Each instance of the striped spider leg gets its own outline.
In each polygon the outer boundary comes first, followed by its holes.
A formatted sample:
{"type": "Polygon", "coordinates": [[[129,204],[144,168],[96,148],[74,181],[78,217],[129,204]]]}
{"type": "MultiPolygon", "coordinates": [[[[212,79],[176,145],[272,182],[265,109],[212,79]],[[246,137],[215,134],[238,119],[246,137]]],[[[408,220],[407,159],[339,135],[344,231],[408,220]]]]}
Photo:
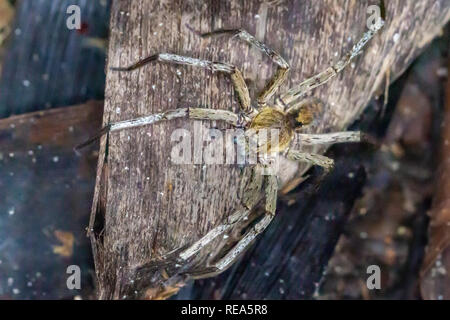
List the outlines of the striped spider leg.
{"type": "Polygon", "coordinates": [[[222,110],[201,108],[181,108],[177,109],[173,109],[129,120],[118,121],[107,125],[99,131],[99,133],[81,144],[78,145],[73,149],[78,150],[88,145],[99,138],[104,134],[130,128],[153,124],[160,122],[181,118],[185,118],[201,120],[220,120],[237,127],[242,125],[243,121],[238,114],[226,110],[222,110]]]}
{"type": "MultiPolygon", "coordinates": [[[[217,237],[231,230],[233,226],[247,218],[252,210],[264,195],[265,199],[264,212],[263,217],[253,226],[247,231],[241,240],[216,262],[214,262],[209,273],[203,273],[199,276],[191,275],[195,278],[200,278],[212,276],[220,273],[227,269],[246,249],[257,236],[263,232],[274,218],[276,211],[276,206],[278,194],[278,183],[276,175],[260,175],[261,164],[257,164],[252,170],[252,178],[244,190],[242,203],[244,208],[236,211],[228,218],[226,222],[216,227],[180,254],[180,258],[184,260],[188,259],[205,247],[217,237]]],[[[340,143],[357,142],[361,142],[361,134],[358,132],[341,132],[336,134],[299,135],[307,145],[330,144],[340,143]]],[[[304,162],[324,168],[325,172],[329,172],[334,167],[334,160],[322,155],[287,149],[282,153],[287,159],[295,161],[304,162]]]]}
{"type": "MultiPolygon", "coordinates": [[[[159,62],[193,66],[207,69],[213,72],[222,72],[230,75],[234,89],[236,93],[240,107],[240,112],[237,123],[231,122],[233,125],[242,126],[246,124],[257,112],[255,108],[251,106],[251,101],[248,88],[240,70],[233,65],[226,63],[205,60],[168,53],[160,53],[152,55],[133,64],[127,67],[112,67],[111,70],[116,71],[132,71],[152,62],[159,62]]],[[[191,117],[193,108],[189,108],[187,112],[181,111],[171,110],[161,113],[123,121],[107,125],[100,131],[98,135],[79,145],[75,149],[77,150],[91,143],[105,133],[133,127],[152,124],[163,120],[167,120],[184,117],[201,120],[222,120],[229,123],[230,114],[220,110],[203,108],[205,109],[196,108],[197,117],[191,117]]],[[[244,30],[218,30],[213,32],[203,34],[202,37],[206,37],[214,35],[230,33],[234,34],[243,40],[253,45],[268,55],[273,61],[279,65],[279,69],[271,81],[268,83],[258,99],[260,107],[265,105],[267,101],[276,91],[285,80],[289,69],[287,62],[277,53],[266,46],[244,30]]]]}
{"type": "MultiPolygon", "coordinates": [[[[262,176],[260,172],[261,164],[257,164],[253,169],[252,178],[244,190],[242,203],[245,207],[237,211],[229,217],[225,223],[218,226],[213,229],[187,249],[180,254],[180,258],[186,260],[202,249],[220,235],[224,234],[239,222],[247,218],[251,211],[261,199],[263,193],[265,197],[264,215],[244,236],[236,245],[221,258],[211,266],[211,273],[201,275],[201,277],[209,276],[220,273],[229,267],[245,250],[256,237],[266,229],[275,216],[278,190],[277,175],[270,175],[262,176]]],[[[298,135],[305,145],[313,145],[360,142],[362,136],[360,132],[354,132],[350,131],[328,134],[317,134],[315,135],[303,134],[298,135]]],[[[312,165],[317,165],[323,168],[327,173],[334,167],[334,160],[328,157],[322,155],[287,149],[282,153],[286,158],[290,160],[308,163],[312,165]]]]}
{"type": "MultiPolygon", "coordinates": [[[[220,273],[230,266],[247,248],[256,237],[264,231],[273,219],[275,215],[278,191],[278,180],[276,175],[267,175],[263,176],[264,180],[263,183],[264,187],[263,193],[265,198],[264,211],[263,217],[253,226],[246,233],[241,240],[218,261],[213,264],[213,268],[220,273]]],[[[255,167],[256,171],[261,168],[255,167]]],[[[262,175],[258,172],[256,172],[257,175],[262,175]]],[[[255,200],[258,198],[254,198],[251,200],[255,200]]]]}
{"type": "Polygon", "coordinates": [[[271,98],[285,81],[289,72],[290,66],[282,56],[258,40],[248,32],[242,29],[220,29],[211,32],[202,34],[201,37],[208,37],[226,34],[230,34],[258,49],[270,58],[274,63],[278,65],[278,68],[275,74],[272,78],[266,85],[257,98],[259,108],[265,107],[271,98]]]}
{"type": "Polygon", "coordinates": [[[263,184],[263,180],[264,176],[260,174],[256,168],[248,166],[244,170],[250,170],[250,179],[246,182],[241,182],[241,188],[243,187],[243,194],[240,207],[231,214],[224,223],[214,228],[184,251],[180,255],[181,260],[187,260],[206,246],[212,241],[219,236],[226,233],[228,231],[239,222],[246,219],[261,198],[261,191],[263,184]]]}
{"type": "Polygon", "coordinates": [[[313,89],[318,87],[326,83],[333,78],[347,66],[350,64],[353,59],[362,53],[362,50],[365,46],[384,25],[384,20],[380,19],[377,23],[362,36],[362,37],[345,56],[332,66],[329,67],[325,70],[305,80],[301,83],[288,91],[281,96],[282,105],[290,106],[307,93],[313,89]]]}
{"type": "MultiPolygon", "coordinates": [[[[298,101],[310,91],[326,83],[349,65],[354,58],[361,54],[362,50],[365,46],[384,25],[384,20],[380,19],[372,28],[368,30],[346,55],[335,64],[324,71],[307,79],[298,85],[284,93],[278,100],[289,109],[293,109],[299,104],[298,101]]],[[[303,145],[320,144],[331,144],[345,142],[359,142],[363,140],[371,140],[361,132],[352,132],[344,131],[325,134],[297,134],[298,137],[303,145]]]]}
{"type": "Polygon", "coordinates": [[[222,72],[229,75],[237,95],[240,108],[240,114],[236,114],[230,111],[204,108],[183,108],[170,110],[163,112],[128,120],[121,121],[109,124],[102,128],[98,134],[87,141],[75,147],[75,150],[80,149],[94,141],[106,133],[112,132],[135,127],[148,125],[167,120],[179,118],[185,118],[201,120],[220,120],[235,126],[243,126],[249,121],[250,116],[256,112],[251,105],[249,91],[241,72],[233,65],[226,63],[216,62],[166,53],[152,55],[133,64],[127,67],[112,67],[111,70],[116,71],[132,71],[152,62],[160,62],[194,66],[204,68],[216,72],[222,72]]]}
{"type": "MultiPolygon", "coordinates": [[[[321,145],[344,143],[356,143],[370,140],[365,134],[359,131],[343,131],[339,132],[318,134],[305,134],[297,133],[296,137],[300,142],[300,144],[304,146],[321,145]]],[[[322,155],[308,153],[297,150],[293,150],[287,149],[284,154],[290,160],[306,162],[315,165],[321,166],[327,172],[331,171],[334,166],[334,160],[322,155]]]]}

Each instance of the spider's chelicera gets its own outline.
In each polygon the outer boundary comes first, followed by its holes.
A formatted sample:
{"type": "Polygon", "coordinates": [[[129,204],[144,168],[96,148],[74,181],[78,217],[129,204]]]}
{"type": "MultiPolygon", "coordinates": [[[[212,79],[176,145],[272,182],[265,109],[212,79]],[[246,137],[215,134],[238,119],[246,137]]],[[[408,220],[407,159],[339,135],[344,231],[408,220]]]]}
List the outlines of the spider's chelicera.
{"type": "MultiPolygon", "coordinates": [[[[290,144],[294,137],[300,140],[302,145],[332,144],[361,141],[362,136],[360,132],[351,131],[322,134],[309,134],[296,132],[301,128],[311,124],[321,111],[321,103],[313,99],[303,99],[307,92],[325,83],[342,71],[357,56],[361,53],[363,48],[368,42],[384,25],[384,21],[381,19],[355,44],[350,52],[335,64],[324,71],[308,79],[274,99],[274,95],[286,79],[289,71],[289,64],[278,54],[244,30],[219,30],[201,35],[205,37],[220,35],[231,35],[250,44],[264,53],[278,66],[277,71],[258,97],[256,106],[252,106],[248,88],[240,70],[231,64],[204,60],[167,53],[161,53],[153,55],[125,68],[110,68],[117,71],[131,71],[153,62],[161,62],[194,66],[228,74],[231,78],[239,103],[240,110],[236,113],[230,111],[204,108],[179,108],[134,119],[112,123],[102,129],[100,135],[129,128],[180,118],[223,121],[236,127],[255,131],[273,129],[278,130],[278,139],[276,145],[271,145],[267,141],[266,151],[280,153],[290,160],[307,162],[313,165],[318,165],[329,171],[333,166],[333,160],[325,156],[289,149],[290,144]]],[[[257,163],[251,170],[250,178],[246,181],[240,207],[228,217],[226,222],[214,228],[178,256],[184,261],[189,259],[219,236],[227,233],[236,224],[245,220],[261,199],[265,198],[265,215],[247,231],[241,240],[211,265],[211,273],[218,273],[226,269],[269,224],[275,215],[278,186],[276,175],[262,175],[257,173],[263,163],[257,163]]],[[[89,143],[92,139],[82,145],[89,143]]]]}

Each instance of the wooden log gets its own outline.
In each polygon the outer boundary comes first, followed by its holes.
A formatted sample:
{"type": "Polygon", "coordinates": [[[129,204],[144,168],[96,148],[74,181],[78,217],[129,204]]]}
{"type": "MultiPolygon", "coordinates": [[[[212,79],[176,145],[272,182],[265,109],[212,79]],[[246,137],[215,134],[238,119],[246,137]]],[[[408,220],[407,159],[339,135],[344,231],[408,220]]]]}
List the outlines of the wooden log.
{"type": "MultiPolygon", "coordinates": [[[[231,214],[239,201],[240,169],[231,166],[177,165],[170,162],[172,132],[180,127],[194,133],[194,121],[179,120],[122,131],[102,138],[97,173],[97,181],[91,217],[91,235],[100,298],[164,298],[177,290],[166,287],[184,284],[174,259],[164,259],[169,252],[190,245],[231,214]]],[[[234,40],[217,39],[203,40],[196,34],[220,28],[244,28],[284,56],[293,68],[284,90],[329,66],[332,61],[345,54],[366,28],[367,8],[371,1],[321,1],[307,2],[285,1],[268,2],[240,1],[128,1],[113,2],[110,31],[109,66],[127,66],[147,56],[160,52],[170,52],[217,61],[230,62],[242,68],[251,88],[251,97],[255,96],[273,72],[272,63],[255,50],[234,40]]],[[[314,95],[325,103],[326,111],[312,131],[317,132],[342,130],[355,120],[385,81],[387,71],[392,82],[436,35],[450,18],[450,0],[404,2],[399,0],[387,2],[387,25],[354,64],[326,86],[314,91],[314,95]]],[[[211,108],[233,110],[237,107],[230,83],[226,77],[197,69],[170,65],[154,64],[129,73],[108,72],[107,77],[104,123],[129,119],[164,110],[182,107],[207,106],[211,108]]],[[[295,180],[308,168],[284,160],[280,177],[283,185],[295,180]]],[[[212,244],[219,248],[230,244],[228,240],[220,239],[212,244]]],[[[202,250],[195,260],[206,259],[211,250],[202,250]]],[[[202,271],[202,265],[184,268],[183,272],[202,271]]],[[[206,127],[227,128],[222,124],[202,123],[206,127]]]]}

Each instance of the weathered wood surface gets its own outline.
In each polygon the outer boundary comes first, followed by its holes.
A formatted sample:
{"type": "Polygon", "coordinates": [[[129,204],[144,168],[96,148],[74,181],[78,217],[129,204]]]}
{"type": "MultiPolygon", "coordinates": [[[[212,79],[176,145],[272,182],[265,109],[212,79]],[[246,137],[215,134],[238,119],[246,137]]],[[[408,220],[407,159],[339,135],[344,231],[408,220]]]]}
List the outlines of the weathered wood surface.
{"type": "MultiPolygon", "coordinates": [[[[100,298],[121,298],[142,297],[146,288],[157,288],[168,272],[173,277],[174,261],[164,261],[161,257],[171,251],[192,243],[234,211],[239,199],[240,170],[228,166],[174,165],[169,161],[172,144],[169,137],[175,129],[182,127],[193,133],[193,121],[178,120],[149,127],[142,127],[111,134],[106,155],[106,138],[102,139],[97,176],[96,194],[93,205],[93,217],[97,218],[92,238],[100,298]],[[136,271],[143,266],[145,272],[136,271]]],[[[243,68],[244,74],[251,86],[252,97],[261,89],[272,73],[273,65],[255,50],[234,40],[217,39],[201,40],[195,31],[205,32],[220,28],[244,28],[282,54],[292,65],[291,75],[286,88],[323,69],[349,49],[366,27],[366,9],[371,1],[325,1],[303,2],[286,1],[268,2],[211,1],[203,3],[191,1],[139,1],[115,1],[112,8],[109,66],[126,66],[144,57],[159,52],[169,52],[232,63],[243,68]]],[[[343,74],[321,89],[315,90],[314,95],[325,102],[327,112],[314,131],[320,132],[343,129],[355,120],[385,80],[385,73],[390,70],[391,80],[397,77],[429,41],[438,34],[450,16],[450,0],[443,0],[406,2],[398,0],[387,3],[387,24],[383,32],[372,41],[368,50],[343,74]]],[[[229,81],[223,76],[192,68],[166,65],[151,65],[130,73],[108,73],[107,78],[104,123],[127,119],[176,107],[199,106],[235,110],[236,104],[229,81]]],[[[282,174],[283,184],[304,172],[306,167],[285,162],[282,174]]],[[[158,296],[158,290],[151,290],[146,293],[151,297],[158,296]]],[[[206,249],[201,254],[204,258],[209,253],[206,249]]],[[[226,128],[223,124],[217,123],[217,128],[226,128]]],[[[215,242],[214,247],[227,244],[215,242]]]]}

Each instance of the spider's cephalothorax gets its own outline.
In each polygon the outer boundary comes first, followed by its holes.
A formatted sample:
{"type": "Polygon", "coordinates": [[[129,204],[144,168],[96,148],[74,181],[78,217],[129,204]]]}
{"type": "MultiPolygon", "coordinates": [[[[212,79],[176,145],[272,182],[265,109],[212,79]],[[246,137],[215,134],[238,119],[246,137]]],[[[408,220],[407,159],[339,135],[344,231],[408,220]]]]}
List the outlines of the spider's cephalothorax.
{"type": "MultiPolygon", "coordinates": [[[[311,124],[319,117],[323,109],[318,101],[303,98],[309,91],[325,83],[342,71],[355,57],[359,56],[363,48],[374,35],[385,24],[381,18],[376,25],[365,33],[359,42],[354,45],[350,52],[332,66],[317,74],[277,97],[275,106],[271,105],[274,95],[287,78],[289,65],[281,56],[244,30],[219,30],[203,35],[208,36],[230,34],[262,51],[279,67],[271,81],[266,86],[258,98],[256,107],[251,105],[249,92],[241,72],[237,67],[227,63],[209,61],[167,53],[162,53],[153,55],[125,68],[110,68],[113,70],[130,71],[152,62],[161,62],[195,66],[208,69],[214,72],[221,72],[230,75],[241,110],[237,113],[229,111],[205,108],[179,108],[134,119],[111,123],[102,130],[102,134],[139,126],[147,125],[178,118],[184,118],[200,120],[220,120],[236,127],[244,127],[248,130],[259,131],[269,129],[278,129],[279,141],[274,145],[270,145],[268,151],[279,152],[289,160],[307,162],[313,165],[318,165],[329,171],[333,166],[333,160],[324,156],[299,150],[292,150],[288,147],[295,136],[304,145],[328,144],[361,141],[361,132],[339,132],[320,134],[308,134],[296,132],[301,128],[311,124]]],[[[193,258],[195,254],[207,246],[220,235],[230,232],[233,227],[246,220],[251,212],[261,200],[265,199],[264,209],[266,214],[256,223],[249,228],[239,242],[224,246],[223,251],[211,257],[207,264],[212,273],[220,273],[228,267],[268,225],[275,214],[278,186],[277,177],[273,175],[262,176],[256,173],[255,169],[264,164],[257,164],[252,170],[251,178],[247,179],[242,189],[241,206],[220,225],[215,227],[179,255],[182,262],[193,258]]],[[[206,276],[204,271],[200,276],[206,276]]]]}
{"type": "Polygon", "coordinates": [[[282,152],[288,147],[295,135],[295,132],[311,124],[315,119],[319,119],[323,109],[321,103],[317,100],[309,99],[293,106],[285,111],[275,107],[265,107],[253,117],[252,121],[249,124],[249,128],[257,131],[260,130],[269,130],[274,129],[278,131],[278,145],[274,146],[271,145],[267,146],[267,152],[282,152]]]}

